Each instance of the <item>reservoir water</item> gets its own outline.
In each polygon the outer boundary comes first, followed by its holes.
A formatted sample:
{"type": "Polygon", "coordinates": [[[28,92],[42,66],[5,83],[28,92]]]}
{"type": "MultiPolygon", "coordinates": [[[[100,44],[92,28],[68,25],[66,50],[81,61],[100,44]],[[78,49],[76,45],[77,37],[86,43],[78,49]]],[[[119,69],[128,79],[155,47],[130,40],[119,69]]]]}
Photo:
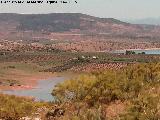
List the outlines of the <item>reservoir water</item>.
{"type": "MultiPolygon", "coordinates": [[[[23,96],[28,96],[36,98],[34,99],[39,101],[41,101],[39,100],[46,101],[53,101],[54,99],[55,98],[51,95],[52,89],[53,91],[54,86],[61,82],[62,82],[67,79],[69,78],[66,77],[55,77],[50,79],[44,80],[39,80],[38,83],[37,87],[35,89],[25,90],[12,90],[2,91],[3,93],[12,95],[23,96]]],[[[136,54],[144,52],[147,54],[158,54],[156,55],[160,54],[160,49],[154,49],[150,50],[131,50],[136,52],[136,54]]],[[[124,53],[127,51],[125,50],[117,50],[115,51],[111,52],[113,53],[124,53]]]]}
{"type": "MultiPolygon", "coordinates": [[[[140,53],[145,52],[145,54],[158,54],[156,55],[160,54],[160,49],[152,49],[148,50],[127,50],[129,51],[133,51],[137,54],[140,53]]],[[[117,51],[113,51],[113,53],[125,53],[127,51],[125,50],[115,50],[117,51]]]]}
{"type": "Polygon", "coordinates": [[[53,101],[54,99],[55,98],[51,95],[52,89],[53,91],[54,86],[61,82],[62,82],[68,78],[62,77],[53,77],[55,78],[51,78],[46,80],[39,80],[38,83],[37,87],[33,89],[27,90],[10,90],[2,91],[2,93],[13,95],[22,96],[28,96],[33,97],[36,99],[34,100],[43,101],[53,101]]]}

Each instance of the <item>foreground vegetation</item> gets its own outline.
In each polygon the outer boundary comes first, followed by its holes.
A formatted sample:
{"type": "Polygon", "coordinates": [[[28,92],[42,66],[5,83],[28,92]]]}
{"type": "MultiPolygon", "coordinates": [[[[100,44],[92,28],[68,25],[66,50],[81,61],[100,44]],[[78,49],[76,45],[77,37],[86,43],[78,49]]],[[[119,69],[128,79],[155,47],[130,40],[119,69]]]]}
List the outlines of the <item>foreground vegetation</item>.
{"type": "Polygon", "coordinates": [[[5,120],[18,120],[23,117],[30,116],[34,117],[37,114],[34,114],[38,111],[37,110],[42,108],[45,107],[47,108],[49,105],[48,103],[40,102],[34,102],[34,100],[25,98],[23,97],[17,97],[12,95],[12,96],[0,94],[0,119],[5,120]]]}
{"type": "MultiPolygon", "coordinates": [[[[17,51],[13,52],[8,52],[0,55],[0,85],[15,85],[19,86],[19,85],[23,84],[19,78],[29,76],[33,74],[41,74],[45,71],[46,72],[61,72],[66,71],[72,69],[80,69],[82,72],[81,66],[90,66],[90,69],[95,68],[92,66],[102,67],[97,64],[101,64],[103,69],[107,63],[115,63],[117,68],[118,63],[126,64],[128,65],[119,69],[108,69],[101,71],[85,73],[76,78],[57,85],[54,89],[52,93],[53,96],[56,96],[56,103],[52,104],[36,102],[22,98],[18,98],[14,96],[0,95],[0,119],[9,120],[17,120],[23,117],[27,116],[34,117],[34,113],[36,113],[38,109],[44,107],[48,109],[41,111],[46,114],[55,104],[65,112],[63,115],[53,116],[58,120],[104,120],[108,119],[111,120],[115,119],[116,120],[159,120],[160,116],[160,63],[156,63],[160,58],[158,55],[146,55],[142,54],[136,55],[128,55],[101,53],[81,53],[52,50],[48,51],[38,51],[26,52],[22,53],[17,51]]],[[[50,119],[45,117],[41,113],[37,115],[43,119],[50,119]]],[[[108,66],[114,67],[113,64],[108,66]]],[[[53,119],[52,115],[51,119],[53,119]]]]}
{"type": "Polygon", "coordinates": [[[84,120],[100,120],[111,119],[134,120],[160,120],[160,63],[147,63],[145,64],[140,64],[132,66],[122,70],[116,71],[112,70],[104,72],[97,73],[93,73],[89,75],[83,75],[74,80],[65,81],[65,82],[58,85],[56,87],[53,91],[52,94],[57,97],[57,101],[63,104],[68,102],[73,104],[72,105],[77,109],[73,109],[72,113],[67,119],[84,120]],[[121,110],[114,113],[110,113],[114,108],[111,107],[115,104],[115,109],[121,110]],[[118,103],[120,105],[117,105],[117,101],[118,103]]]}
{"type": "Polygon", "coordinates": [[[7,120],[18,120],[26,116],[34,119],[38,112],[38,118],[49,120],[55,119],[58,120],[159,120],[160,118],[160,63],[142,63],[127,67],[123,69],[117,70],[109,70],[101,72],[95,72],[88,74],[84,74],[74,79],[66,81],[57,85],[53,90],[52,94],[55,98],[55,103],[50,103],[36,102],[25,98],[20,98],[13,96],[6,95],[0,94],[0,119],[7,120]],[[56,105],[57,107],[53,107],[56,105]]]}

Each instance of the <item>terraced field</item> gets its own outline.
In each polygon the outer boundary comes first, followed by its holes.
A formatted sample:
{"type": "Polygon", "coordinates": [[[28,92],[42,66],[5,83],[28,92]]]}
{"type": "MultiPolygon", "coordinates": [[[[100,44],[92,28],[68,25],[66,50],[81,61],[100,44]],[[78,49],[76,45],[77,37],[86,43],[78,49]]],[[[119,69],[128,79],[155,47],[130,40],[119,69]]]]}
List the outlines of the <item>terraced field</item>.
{"type": "Polygon", "coordinates": [[[36,79],[40,79],[48,77],[56,74],[57,73],[65,72],[78,73],[87,73],[95,71],[101,71],[109,69],[121,69],[131,64],[151,62],[157,62],[160,60],[160,56],[158,55],[148,55],[138,54],[130,55],[120,54],[116,54],[101,52],[84,52],[76,52],[64,51],[53,49],[54,50],[38,49],[34,49],[26,51],[25,52],[25,47],[23,51],[9,51],[1,50],[0,53],[0,86],[6,87],[7,86],[18,86],[25,85],[27,84],[26,80],[27,78],[29,82],[30,81],[30,85],[35,85],[36,83],[36,79]],[[31,78],[34,78],[34,82],[30,80],[31,78]]]}

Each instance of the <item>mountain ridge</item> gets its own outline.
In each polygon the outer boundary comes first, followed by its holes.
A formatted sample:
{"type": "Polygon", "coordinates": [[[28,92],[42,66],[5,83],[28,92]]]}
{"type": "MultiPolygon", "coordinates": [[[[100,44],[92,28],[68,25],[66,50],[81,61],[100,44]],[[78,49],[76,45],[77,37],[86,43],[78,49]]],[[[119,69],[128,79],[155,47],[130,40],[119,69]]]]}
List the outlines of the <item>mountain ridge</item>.
{"type": "Polygon", "coordinates": [[[150,25],[144,25],[132,24],[128,23],[112,18],[101,18],[88,15],[80,13],[61,13],[39,14],[27,14],[7,13],[0,13],[0,39],[21,39],[25,37],[25,39],[29,39],[41,37],[49,39],[52,39],[53,37],[49,36],[53,33],[64,33],[69,34],[67,33],[73,34],[88,35],[92,36],[96,35],[104,37],[113,37],[111,38],[117,37],[117,36],[121,38],[123,37],[132,38],[132,37],[137,38],[145,38],[150,39],[154,38],[159,39],[160,37],[160,26],[150,25]]]}

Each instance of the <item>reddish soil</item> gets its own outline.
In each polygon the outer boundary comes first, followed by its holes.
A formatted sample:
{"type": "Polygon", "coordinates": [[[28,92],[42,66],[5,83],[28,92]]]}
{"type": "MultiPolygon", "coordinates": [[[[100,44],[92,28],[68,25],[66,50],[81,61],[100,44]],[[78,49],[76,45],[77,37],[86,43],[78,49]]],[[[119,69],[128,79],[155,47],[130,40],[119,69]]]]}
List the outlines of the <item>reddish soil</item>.
{"type": "Polygon", "coordinates": [[[117,70],[125,67],[129,64],[125,63],[106,63],[102,64],[92,63],[90,64],[84,65],[72,67],[73,68],[69,69],[69,71],[78,72],[88,72],[101,71],[110,69],[114,69],[117,70]]]}
{"type": "Polygon", "coordinates": [[[15,77],[15,79],[21,83],[21,85],[6,86],[2,86],[1,84],[0,89],[3,90],[14,90],[21,89],[19,90],[24,89],[31,89],[36,88],[38,80],[45,80],[55,76],[56,75],[54,75],[50,73],[39,73],[35,75],[34,74],[32,75],[27,74],[19,75],[19,78],[17,74],[15,77]]]}
{"type": "Polygon", "coordinates": [[[123,114],[125,112],[126,108],[126,103],[122,103],[121,101],[116,101],[116,102],[109,104],[111,105],[106,106],[106,111],[105,109],[106,117],[106,118],[110,120],[111,119],[119,119],[117,117],[121,114],[123,114]]]}

